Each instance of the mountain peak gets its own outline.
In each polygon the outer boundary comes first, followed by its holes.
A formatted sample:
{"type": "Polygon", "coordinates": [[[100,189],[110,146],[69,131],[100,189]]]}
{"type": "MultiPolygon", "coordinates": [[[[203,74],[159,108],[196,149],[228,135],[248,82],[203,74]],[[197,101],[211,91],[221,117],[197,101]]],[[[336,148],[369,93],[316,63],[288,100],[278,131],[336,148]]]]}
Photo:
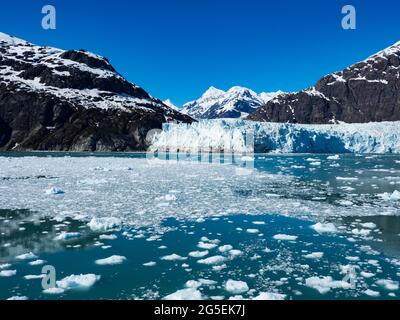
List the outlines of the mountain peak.
{"type": "Polygon", "coordinates": [[[220,96],[224,94],[226,92],[224,91],[214,87],[213,85],[206,90],[202,96],[202,98],[213,97],[220,96]]]}
{"type": "Polygon", "coordinates": [[[169,99],[167,99],[163,101],[164,104],[169,107],[175,110],[179,110],[179,108],[169,99]]]}
{"type": "Polygon", "coordinates": [[[23,44],[27,44],[27,42],[26,41],[15,37],[2,32],[0,32],[0,46],[1,44],[14,45],[23,44]]]}
{"type": "Polygon", "coordinates": [[[249,120],[275,122],[285,122],[313,124],[327,124],[339,121],[350,123],[359,123],[389,121],[398,121],[400,117],[400,95],[398,89],[400,85],[400,41],[393,45],[376,53],[363,61],[354,64],[342,70],[327,75],[322,78],[312,87],[298,92],[281,95],[279,99],[274,99],[248,117],[249,120]]]}
{"type": "Polygon", "coordinates": [[[273,93],[269,94],[260,95],[248,88],[239,86],[235,86],[226,91],[221,90],[211,86],[198,100],[186,103],[183,107],[182,112],[187,114],[195,118],[202,119],[229,118],[242,118],[253,112],[278,94],[273,93]]]}
{"type": "Polygon", "coordinates": [[[374,54],[366,59],[365,62],[369,60],[374,59],[379,57],[383,58],[394,54],[400,55],[400,41],[399,41],[394,44],[388,47],[383,50],[379,51],[378,53],[374,54]]]}

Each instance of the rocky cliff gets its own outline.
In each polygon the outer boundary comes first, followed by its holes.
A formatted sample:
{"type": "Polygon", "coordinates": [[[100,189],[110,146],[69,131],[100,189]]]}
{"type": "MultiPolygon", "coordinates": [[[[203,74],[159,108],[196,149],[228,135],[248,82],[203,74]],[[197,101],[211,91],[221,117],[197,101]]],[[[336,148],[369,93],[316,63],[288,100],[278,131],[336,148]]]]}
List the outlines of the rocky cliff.
{"type": "Polygon", "coordinates": [[[83,50],[72,50],[68,51],[47,47],[38,46],[23,40],[0,33],[0,150],[41,150],[64,151],[141,151],[147,149],[148,143],[145,138],[149,130],[162,127],[163,123],[171,121],[192,123],[190,117],[168,107],[159,100],[152,97],[141,88],[129,82],[116,72],[107,59],[83,50]]]}
{"type": "Polygon", "coordinates": [[[351,123],[375,122],[400,120],[400,41],[394,45],[368,58],[364,61],[355,64],[342,71],[328,75],[319,80],[314,87],[295,93],[282,94],[273,99],[250,115],[247,119],[255,121],[324,124],[340,121],[351,123]]]}

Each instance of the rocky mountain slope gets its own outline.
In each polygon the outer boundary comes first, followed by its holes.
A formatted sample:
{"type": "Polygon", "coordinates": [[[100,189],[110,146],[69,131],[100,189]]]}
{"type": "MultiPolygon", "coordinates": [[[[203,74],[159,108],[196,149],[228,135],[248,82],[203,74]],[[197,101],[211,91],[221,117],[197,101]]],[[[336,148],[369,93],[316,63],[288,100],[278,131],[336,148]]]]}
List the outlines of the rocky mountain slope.
{"type": "Polygon", "coordinates": [[[281,94],[281,92],[273,93],[263,93],[259,94],[247,88],[236,86],[225,92],[225,91],[212,87],[211,87],[197,100],[186,103],[183,107],[182,112],[189,115],[194,118],[199,119],[235,118],[243,118],[253,112],[273,98],[281,94]]]}
{"type": "Polygon", "coordinates": [[[190,117],[168,107],[159,100],[152,97],[141,88],[129,82],[116,72],[107,59],[83,50],[72,50],[68,51],[47,47],[38,46],[23,40],[0,33],[0,150],[46,150],[69,151],[127,151],[146,150],[148,143],[145,138],[149,130],[162,127],[163,123],[171,121],[184,122],[193,122],[190,117]]]}
{"type": "Polygon", "coordinates": [[[314,87],[295,93],[283,94],[273,99],[249,116],[249,120],[257,121],[278,122],[324,124],[340,121],[351,123],[375,122],[400,120],[400,41],[394,45],[372,56],[341,71],[330,74],[319,80],[314,87]]]}

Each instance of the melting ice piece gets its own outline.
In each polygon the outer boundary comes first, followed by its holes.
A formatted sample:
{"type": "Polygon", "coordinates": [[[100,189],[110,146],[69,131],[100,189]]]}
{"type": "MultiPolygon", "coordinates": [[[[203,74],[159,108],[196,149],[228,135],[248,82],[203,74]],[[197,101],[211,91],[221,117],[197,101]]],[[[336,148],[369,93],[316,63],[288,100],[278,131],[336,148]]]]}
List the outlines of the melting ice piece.
{"type": "Polygon", "coordinates": [[[249,291],[249,288],[246,282],[242,281],[238,281],[229,279],[226,283],[225,286],[226,291],[227,291],[233,294],[240,294],[249,291]]]}
{"type": "Polygon", "coordinates": [[[115,265],[122,264],[126,259],[126,257],[117,255],[114,255],[107,258],[97,260],[94,262],[98,265],[115,265]]]}
{"type": "Polygon", "coordinates": [[[85,290],[91,288],[96,282],[100,280],[101,276],[93,274],[82,274],[80,275],[71,275],[66,277],[61,280],[56,282],[58,287],[65,290],[85,290]]]}

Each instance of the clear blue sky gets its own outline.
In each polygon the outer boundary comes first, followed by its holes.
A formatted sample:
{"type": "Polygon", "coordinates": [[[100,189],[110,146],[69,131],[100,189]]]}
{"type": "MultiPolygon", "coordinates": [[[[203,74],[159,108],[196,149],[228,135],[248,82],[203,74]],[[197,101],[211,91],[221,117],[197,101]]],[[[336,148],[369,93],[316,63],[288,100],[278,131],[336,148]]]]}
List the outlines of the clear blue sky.
{"type": "Polygon", "coordinates": [[[162,99],[170,98],[177,104],[196,98],[211,85],[223,89],[236,85],[246,86],[258,91],[295,91],[312,85],[323,75],[343,68],[366,57],[375,52],[400,40],[400,1],[396,0],[242,0],[112,0],[0,0],[0,31],[17,36],[38,44],[70,49],[86,49],[108,57],[117,70],[129,80],[143,87],[153,95],[162,99]],[[57,10],[57,30],[47,32],[41,28],[41,7],[46,4],[54,4],[57,10]],[[346,4],[353,4],[357,10],[357,31],[344,31],[341,27],[341,7],[346,4]]]}

